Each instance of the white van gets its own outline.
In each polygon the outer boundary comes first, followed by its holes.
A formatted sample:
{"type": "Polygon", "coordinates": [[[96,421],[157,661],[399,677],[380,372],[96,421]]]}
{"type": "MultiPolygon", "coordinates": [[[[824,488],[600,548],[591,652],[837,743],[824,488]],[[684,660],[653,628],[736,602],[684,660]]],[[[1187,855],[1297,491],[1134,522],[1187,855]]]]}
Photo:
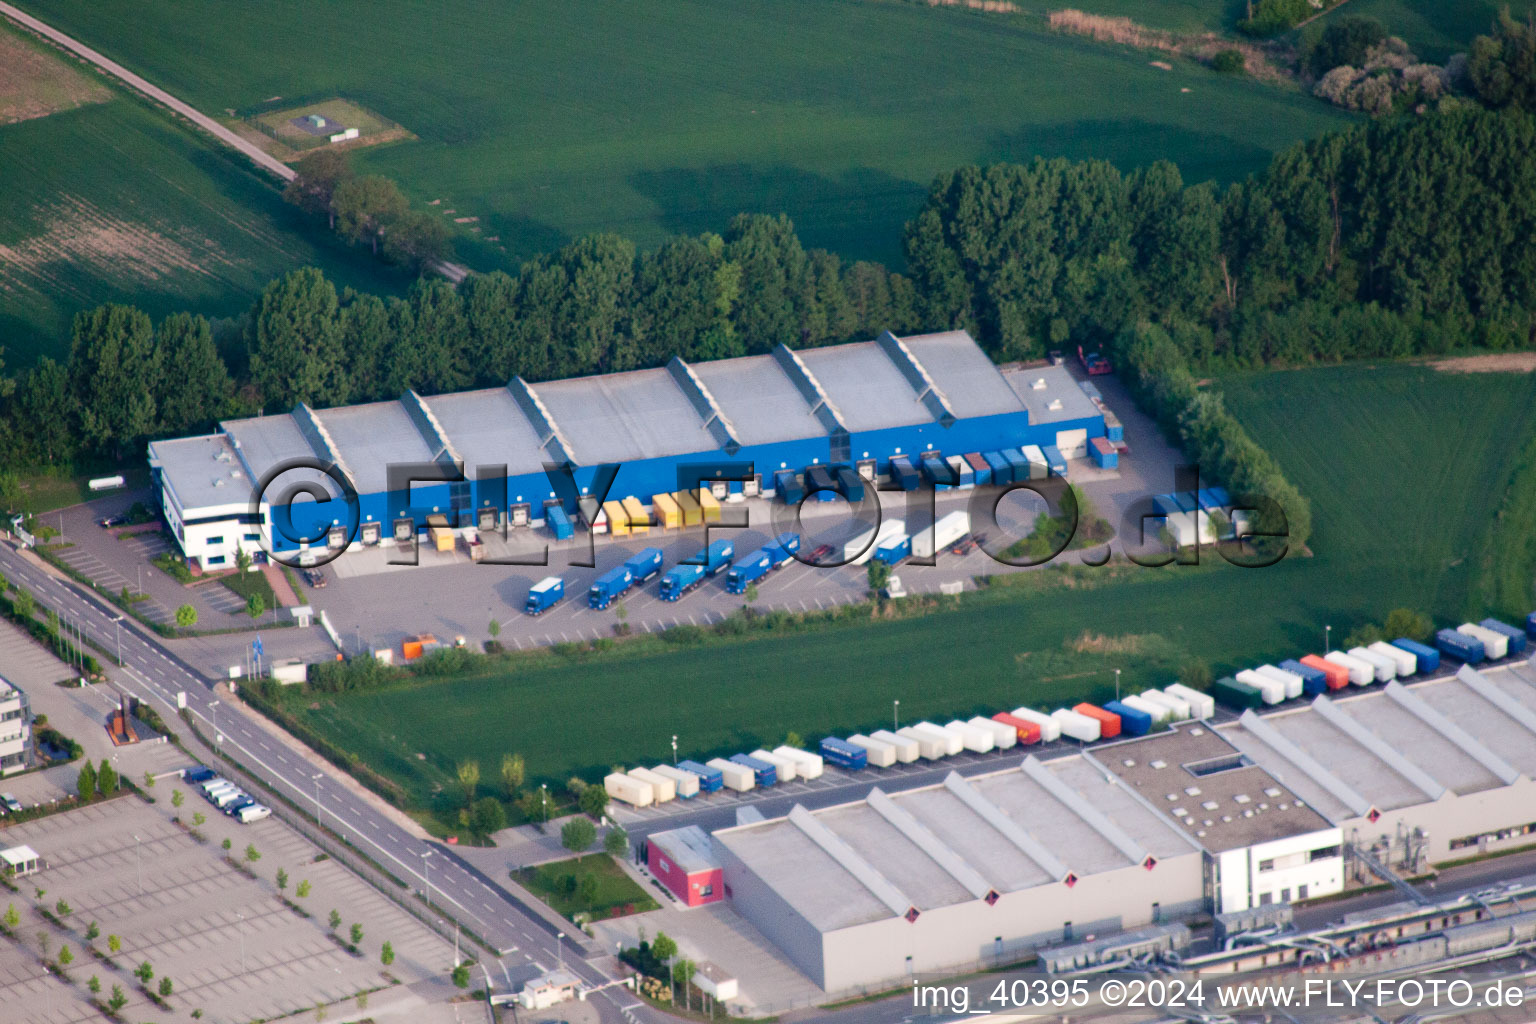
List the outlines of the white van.
{"type": "Polygon", "coordinates": [[[268,807],[258,804],[254,804],[241,809],[236,816],[241,823],[250,823],[270,816],[271,812],[268,807]]]}
{"type": "Polygon", "coordinates": [[[246,795],[242,790],[236,789],[230,789],[230,790],[222,792],[213,797],[213,802],[218,808],[222,809],[235,802],[246,797],[246,795]]]}

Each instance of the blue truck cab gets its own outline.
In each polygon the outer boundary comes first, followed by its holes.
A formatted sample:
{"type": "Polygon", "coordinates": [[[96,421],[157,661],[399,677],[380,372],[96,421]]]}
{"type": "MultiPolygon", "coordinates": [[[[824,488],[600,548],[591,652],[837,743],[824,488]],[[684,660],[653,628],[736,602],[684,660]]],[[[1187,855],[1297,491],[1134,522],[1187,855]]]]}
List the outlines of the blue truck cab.
{"type": "Polygon", "coordinates": [[[562,577],[550,576],[539,581],[531,586],[525,605],[525,613],[534,616],[541,614],[564,598],[564,583],[562,577]]]}
{"type": "Polygon", "coordinates": [[[764,547],[754,550],[735,562],[726,577],[726,591],[733,594],[743,594],[748,586],[767,575],[773,564],[768,548],[764,547]]]}
{"type": "Polygon", "coordinates": [[[673,567],[662,576],[659,587],[658,596],[665,601],[677,601],[685,594],[694,589],[704,581],[706,572],[703,566],[684,563],[673,567]]]}
{"type": "Polygon", "coordinates": [[[633,583],[633,573],[627,563],[604,573],[597,578],[589,590],[588,601],[591,608],[598,610],[604,609],[614,600],[628,591],[633,583]]]}

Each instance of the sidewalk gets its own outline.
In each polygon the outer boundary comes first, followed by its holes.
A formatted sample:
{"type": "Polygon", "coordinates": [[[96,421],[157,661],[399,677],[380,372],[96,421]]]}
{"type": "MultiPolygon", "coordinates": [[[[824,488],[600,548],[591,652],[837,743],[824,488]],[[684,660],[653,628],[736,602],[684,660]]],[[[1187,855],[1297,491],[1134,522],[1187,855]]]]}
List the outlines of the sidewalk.
{"type": "Polygon", "coordinates": [[[285,608],[296,607],[304,603],[295,593],[288,579],[279,566],[274,565],[269,562],[261,567],[262,572],[273,591],[279,606],[285,608]]]}

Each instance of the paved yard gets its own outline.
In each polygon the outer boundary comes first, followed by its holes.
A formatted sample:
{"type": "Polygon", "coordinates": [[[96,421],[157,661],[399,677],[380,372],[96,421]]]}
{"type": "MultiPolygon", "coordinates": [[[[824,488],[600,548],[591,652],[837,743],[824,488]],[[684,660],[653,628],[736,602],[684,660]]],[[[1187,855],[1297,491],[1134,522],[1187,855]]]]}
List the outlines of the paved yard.
{"type": "MultiPolygon", "coordinates": [[[[452,965],[453,948],[331,859],[315,860],[319,851],[274,818],[243,826],[224,816],[187,787],[181,815],[205,814],[207,842],[200,842],[172,821],[172,779],[155,787],[155,806],[128,796],[0,831],[4,843],[29,843],[46,858],[46,870],[24,883],[18,901],[51,907],[61,898],[71,906],[70,936],[53,935],[52,945],[68,940],[77,952],[75,979],[83,983],[86,969],[129,990],[138,983],[127,974],[140,963],[150,962],[157,978],[172,978],[174,1019],[189,1020],[196,1009],[205,1021],[241,1022],[305,1011],[319,1004],[346,1003],[332,1013],[354,1012],[357,992],[383,988],[368,998],[384,1007],[423,1003],[421,997],[395,984],[448,992],[443,980],[452,965]],[[84,954],[84,930],[96,921],[102,936],[92,945],[105,952],[108,934],[120,936],[119,971],[84,954]],[[356,922],[365,929],[358,956],[347,951],[331,937],[326,917],[333,907],[342,915],[341,936],[356,922]],[[221,843],[227,837],[237,859],[249,843],[260,853],[251,879],[227,863],[221,843]],[[274,879],[279,869],[288,871],[287,896],[310,910],[311,918],[300,915],[280,901],[274,879]],[[391,941],[397,958],[389,968],[379,962],[382,942],[391,941]],[[294,890],[305,880],[313,890],[301,900],[294,890]],[[46,890],[41,902],[33,898],[37,887],[46,890]]],[[[19,962],[17,986],[42,992],[42,982],[19,962]]]]}

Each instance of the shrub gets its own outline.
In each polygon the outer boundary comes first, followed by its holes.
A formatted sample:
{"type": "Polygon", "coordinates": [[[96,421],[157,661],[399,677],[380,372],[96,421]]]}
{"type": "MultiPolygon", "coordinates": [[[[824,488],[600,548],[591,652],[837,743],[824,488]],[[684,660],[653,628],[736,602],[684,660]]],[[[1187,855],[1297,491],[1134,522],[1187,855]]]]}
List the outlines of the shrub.
{"type": "Polygon", "coordinates": [[[1225,49],[1216,53],[1211,60],[1211,66],[1214,71],[1223,74],[1241,74],[1245,72],[1246,66],[1244,58],[1241,52],[1235,49],[1225,49]]]}
{"type": "Polygon", "coordinates": [[[1374,18],[1346,15],[1329,21],[1323,30],[1306,49],[1302,61],[1307,74],[1318,77],[1341,65],[1362,65],[1369,50],[1388,35],[1383,25],[1374,18]]]}
{"type": "Polygon", "coordinates": [[[183,604],[175,610],[175,620],[178,627],[183,628],[191,628],[197,624],[199,616],[196,608],[190,604],[183,604]]]}

